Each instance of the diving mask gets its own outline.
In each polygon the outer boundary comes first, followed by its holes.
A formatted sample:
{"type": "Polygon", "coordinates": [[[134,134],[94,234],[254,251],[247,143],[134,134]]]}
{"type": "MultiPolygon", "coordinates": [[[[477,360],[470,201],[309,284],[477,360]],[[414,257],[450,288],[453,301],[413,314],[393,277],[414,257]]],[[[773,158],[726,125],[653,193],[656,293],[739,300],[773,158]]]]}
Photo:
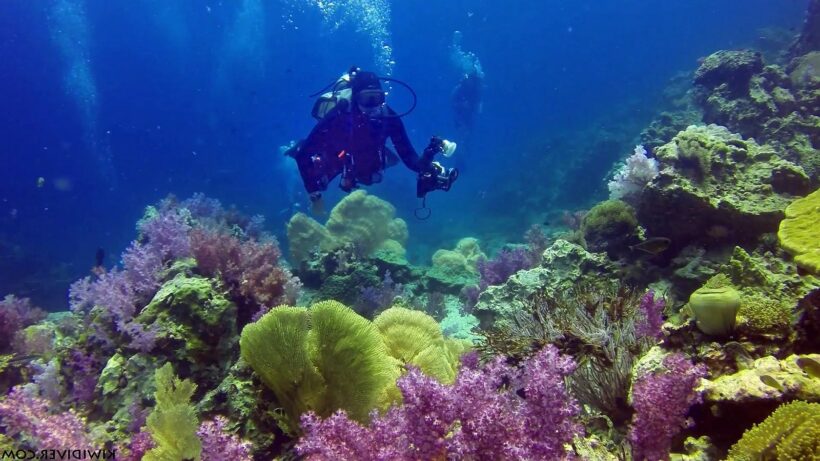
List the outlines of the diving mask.
{"type": "Polygon", "coordinates": [[[356,103],[364,109],[372,109],[381,106],[385,101],[385,93],[380,89],[364,89],[357,93],[355,97],[356,103]]]}

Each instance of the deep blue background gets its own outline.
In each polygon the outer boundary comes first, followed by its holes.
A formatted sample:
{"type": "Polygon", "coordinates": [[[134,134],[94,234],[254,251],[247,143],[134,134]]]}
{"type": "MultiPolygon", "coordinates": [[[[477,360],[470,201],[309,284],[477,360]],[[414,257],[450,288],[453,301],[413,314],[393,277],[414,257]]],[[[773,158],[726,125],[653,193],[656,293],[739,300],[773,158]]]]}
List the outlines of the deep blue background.
{"type": "MultiPolygon", "coordinates": [[[[301,191],[292,166],[278,155],[278,146],[305,135],[312,127],[310,94],[334,79],[351,64],[373,67],[373,43],[354,20],[334,29],[308,0],[266,1],[141,0],[137,1],[3,0],[0,11],[0,292],[30,296],[49,309],[63,308],[67,283],[88,272],[96,247],[106,248],[110,265],[135,234],[134,225],[144,207],[171,193],[183,198],[200,191],[252,214],[266,214],[269,230],[281,235],[301,191]],[[57,4],[74,4],[78,20],[87,26],[87,61],[97,94],[96,133],[98,154],[110,149],[115,175],[107,178],[84,137],[87,125],[65,83],[68,61],[61,47],[57,4]],[[44,187],[37,187],[37,177],[46,179],[44,187]]],[[[517,188],[515,168],[528,168],[518,147],[557,134],[574,132],[626,107],[639,107],[634,117],[651,118],[652,103],[674,73],[695,68],[697,59],[719,49],[753,46],[764,26],[799,27],[806,0],[672,0],[663,2],[644,0],[512,0],[451,0],[439,2],[405,0],[393,2],[389,33],[396,63],[393,75],[411,84],[419,96],[418,109],[404,120],[417,149],[421,150],[432,133],[458,139],[451,121],[450,94],[460,75],[450,61],[448,46],[455,30],[463,31],[463,48],[479,56],[486,74],[485,104],[468,148],[456,153],[465,172],[453,192],[432,194],[433,218],[422,223],[413,219],[415,177],[401,166],[389,171],[385,182],[371,191],[393,202],[411,226],[410,254],[421,262],[433,248],[451,246],[460,235],[499,238],[498,216],[481,205],[503,185],[517,188]]],[[[604,162],[591,157],[589,174],[577,178],[578,204],[598,197],[607,168],[626,152],[610,152],[604,162]]],[[[369,2],[337,0],[337,4],[369,2]]]]}

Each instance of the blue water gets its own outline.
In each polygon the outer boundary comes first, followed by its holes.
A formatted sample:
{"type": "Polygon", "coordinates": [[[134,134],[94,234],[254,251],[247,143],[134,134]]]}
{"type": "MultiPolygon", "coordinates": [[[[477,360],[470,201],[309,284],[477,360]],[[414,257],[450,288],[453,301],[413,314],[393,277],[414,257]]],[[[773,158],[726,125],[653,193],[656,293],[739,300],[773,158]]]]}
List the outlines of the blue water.
{"type": "MultiPolygon", "coordinates": [[[[419,152],[433,133],[462,143],[454,159],[464,172],[451,193],[431,193],[432,218],[422,222],[411,217],[416,206],[414,176],[401,165],[388,171],[384,183],[369,189],[392,202],[410,225],[410,255],[420,263],[437,247],[451,247],[457,238],[474,234],[490,244],[520,240],[522,231],[551,210],[578,208],[603,195],[606,174],[655,114],[662,89],[677,72],[694,70],[698,58],[719,49],[755,46],[763,27],[796,28],[808,3],[804,0],[673,0],[669,1],[459,0],[432,2],[337,0],[338,11],[323,11],[311,0],[182,1],[178,0],[4,0],[0,8],[0,296],[13,292],[52,310],[64,309],[67,283],[87,273],[97,248],[105,248],[110,266],[135,233],[134,226],[144,207],[172,193],[183,198],[200,191],[251,214],[265,214],[269,230],[282,236],[285,221],[304,199],[294,166],[279,154],[279,146],[305,136],[312,127],[310,94],[328,84],[352,64],[387,72],[411,85],[418,94],[418,108],[403,120],[419,152]],[[455,130],[449,97],[460,76],[449,49],[455,30],[462,31],[462,49],[479,57],[485,76],[483,107],[470,134],[455,130]],[[615,130],[625,139],[593,152],[572,148],[584,137],[615,130]]],[[[389,100],[399,110],[409,102],[397,87],[389,100]]],[[[333,203],[340,195],[332,184],[328,199],[333,203]]]]}

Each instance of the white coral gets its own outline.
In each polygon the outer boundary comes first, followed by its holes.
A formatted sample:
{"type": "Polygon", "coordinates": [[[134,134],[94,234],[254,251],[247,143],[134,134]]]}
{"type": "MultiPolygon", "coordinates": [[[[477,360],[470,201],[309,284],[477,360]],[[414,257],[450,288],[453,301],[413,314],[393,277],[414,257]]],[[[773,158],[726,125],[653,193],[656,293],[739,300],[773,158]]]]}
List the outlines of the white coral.
{"type": "Polygon", "coordinates": [[[633,155],[628,158],[608,184],[611,199],[621,199],[627,201],[634,199],[650,181],[654,179],[659,173],[657,162],[656,160],[648,157],[646,149],[641,145],[636,145],[633,155]]]}

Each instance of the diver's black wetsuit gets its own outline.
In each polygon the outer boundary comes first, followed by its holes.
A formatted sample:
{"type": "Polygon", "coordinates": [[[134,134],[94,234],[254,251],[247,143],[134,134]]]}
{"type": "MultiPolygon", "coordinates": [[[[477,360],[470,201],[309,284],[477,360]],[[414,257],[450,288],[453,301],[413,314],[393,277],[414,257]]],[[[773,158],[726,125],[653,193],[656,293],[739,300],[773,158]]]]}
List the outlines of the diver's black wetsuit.
{"type": "Polygon", "coordinates": [[[336,108],[317,124],[299,148],[295,156],[300,173],[308,194],[326,190],[328,183],[340,174],[344,174],[341,186],[345,190],[349,190],[358,183],[369,185],[380,181],[383,169],[396,163],[395,155],[385,145],[387,138],[390,138],[401,160],[411,171],[418,172],[428,168],[432,159],[432,154],[420,157],[412,146],[401,120],[392,109],[385,105],[380,109],[384,115],[368,116],[355,107],[348,110],[336,108]]]}

